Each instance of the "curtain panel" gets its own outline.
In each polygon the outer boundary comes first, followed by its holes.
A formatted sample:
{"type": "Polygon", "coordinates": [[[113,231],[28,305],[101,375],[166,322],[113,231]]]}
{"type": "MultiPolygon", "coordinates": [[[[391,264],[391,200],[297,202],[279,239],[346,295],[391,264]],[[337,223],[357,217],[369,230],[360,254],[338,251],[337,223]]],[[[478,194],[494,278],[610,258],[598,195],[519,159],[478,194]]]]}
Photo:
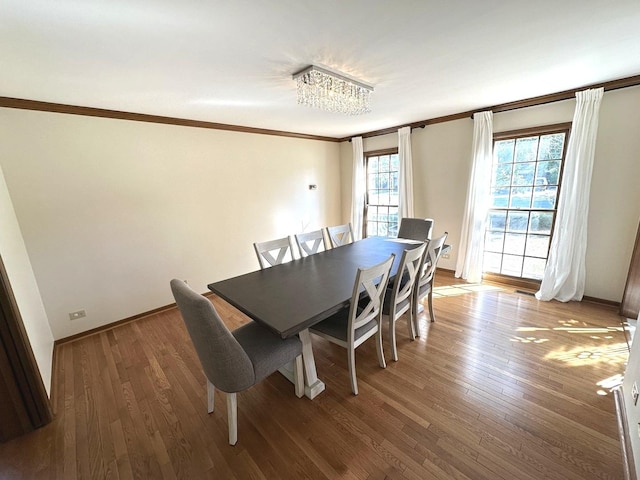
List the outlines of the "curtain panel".
{"type": "Polygon", "coordinates": [[[364,221],[363,217],[364,213],[365,189],[366,185],[363,143],[362,137],[352,137],[353,161],[352,190],[351,215],[351,221],[354,240],[362,239],[363,235],[364,221]]]}
{"type": "Polygon", "coordinates": [[[455,277],[464,279],[472,283],[479,283],[482,279],[482,268],[484,249],[484,232],[489,205],[492,164],[493,136],[493,115],[491,111],[474,113],[474,126],[472,160],[472,167],[469,182],[465,212],[461,231],[460,248],[456,265],[455,277]]]}
{"type": "Polygon", "coordinates": [[[412,160],[411,143],[411,127],[403,127],[398,130],[398,145],[399,167],[399,199],[398,212],[399,216],[398,221],[402,218],[408,217],[410,218],[414,217],[413,186],[412,160]]]}
{"type": "Polygon", "coordinates": [[[582,299],[584,292],[586,273],[587,228],[590,190],[599,118],[599,111],[604,89],[600,88],[575,93],[577,101],[567,149],[554,232],[547,262],[540,289],[536,294],[536,298],[547,301],[553,299],[565,302],[582,299]]]}

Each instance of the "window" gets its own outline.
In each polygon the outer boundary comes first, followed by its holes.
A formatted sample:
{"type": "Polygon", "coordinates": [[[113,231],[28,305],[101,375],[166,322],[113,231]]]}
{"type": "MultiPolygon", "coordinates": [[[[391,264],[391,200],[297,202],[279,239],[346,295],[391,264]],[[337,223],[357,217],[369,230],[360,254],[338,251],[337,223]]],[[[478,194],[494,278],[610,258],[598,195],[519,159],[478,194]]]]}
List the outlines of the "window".
{"type": "Polygon", "coordinates": [[[566,124],[547,128],[494,135],[493,164],[490,207],[485,235],[483,272],[537,280],[542,279],[547,258],[556,214],[561,175],[570,125],[566,124]]]}
{"type": "Polygon", "coordinates": [[[367,185],[365,201],[364,223],[365,227],[365,236],[383,236],[396,237],[398,232],[399,164],[398,150],[389,150],[365,153],[367,185]]]}

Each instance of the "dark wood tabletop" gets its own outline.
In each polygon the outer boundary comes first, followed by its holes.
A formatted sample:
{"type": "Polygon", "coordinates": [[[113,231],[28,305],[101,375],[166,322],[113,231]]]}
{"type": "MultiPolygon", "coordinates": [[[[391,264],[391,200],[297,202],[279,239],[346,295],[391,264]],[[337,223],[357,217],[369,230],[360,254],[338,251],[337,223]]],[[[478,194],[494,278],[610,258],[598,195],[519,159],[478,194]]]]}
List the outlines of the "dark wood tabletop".
{"type": "Polygon", "coordinates": [[[370,267],[383,261],[393,253],[396,257],[392,267],[391,276],[396,273],[403,251],[417,247],[419,243],[410,241],[379,237],[370,237],[359,241],[279,265],[209,284],[209,289],[254,320],[266,326],[284,338],[291,336],[317,323],[349,305],[358,267],[370,267]]]}

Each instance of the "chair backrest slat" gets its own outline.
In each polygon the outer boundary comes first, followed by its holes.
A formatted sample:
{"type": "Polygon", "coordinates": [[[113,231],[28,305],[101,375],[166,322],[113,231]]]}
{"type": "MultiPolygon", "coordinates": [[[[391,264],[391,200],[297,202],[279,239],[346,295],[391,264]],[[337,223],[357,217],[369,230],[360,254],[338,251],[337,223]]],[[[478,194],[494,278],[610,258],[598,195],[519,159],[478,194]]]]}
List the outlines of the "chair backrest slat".
{"type": "Polygon", "coordinates": [[[388,259],[377,265],[366,268],[359,268],[354,286],[349,316],[349,326],[348,335],[352,339],[355,334],[355,330],[365,325],[373,319],[382,315],[382,306],[389,278],[389,274],[396,255],[392,254],[388,259]],[[360,301],[363,291],[366,295],[361,303],[360,301]]]}
{"type": "Polygon", "coordinates": [[[427,247],[426,242],[417,248],[405,250],[401,258],[400,265],[391,290],[391,297],[390,301],[392,310],[404,301],[410,298],[423,261],[425,251],[427,247]]]}
{"type": "Polygon", "coordinates": [[[350,223],[342,225],[336,226],[326,228],[328,237],[329,237],[332,248],[334,248],[350,243],[354,242],[354,237],[351,225],[350,223]]]}
{"type": "Polygon", "coordinates": [[[444,243],[448,234],[446,231],[443,235],[435,239],[430,240],[423,260],[421,273],[417,281],[417,289],[425,285],[431,281],[435,272],[438,260],[441,254],[444,243]]]}
{"type": "Polygon", "coordinates": [[[315,254],[321,251],[319,246],[322,246],[322,250],[326,250],[326,243],[323,230],[318,230],[294,235],[298,246],[300,255],[301,257],[315,254]]]}
{"type": "Polygon", "coordinates": [[[288,236],[283,238],[262,242],[258,242],[254,243],[254,248],[260,264],[260,268],[263,269],[294,259],[294,248],[290,237],[288,236]]]}

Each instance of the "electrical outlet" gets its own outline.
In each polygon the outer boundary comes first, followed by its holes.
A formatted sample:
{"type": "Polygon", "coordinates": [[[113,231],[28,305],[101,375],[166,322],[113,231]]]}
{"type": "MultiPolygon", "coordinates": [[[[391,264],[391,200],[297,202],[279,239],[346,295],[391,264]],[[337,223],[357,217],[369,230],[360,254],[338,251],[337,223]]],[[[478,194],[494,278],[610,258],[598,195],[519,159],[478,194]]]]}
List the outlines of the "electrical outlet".
{"type": "Polygon", "coordinates": [[[445,254],[442,254],[442,258],[445,259],[449,259],[450,257],[451,256],[447,253],[443,253],[445,254]]]}
{"type": "Polygon", "coordinates": [[[86,311],[84,310],[77,310],[79,311],[71,312],[69,314],[69,319],[72,320],[76,320],[81,318],[86,317],[86,311]]]}
{"type": "Polygon", "coordinates": [[[633,401],[634,401],[634,405],[637,405],[639,395],[640,395],[637,384],[637,382],[634,382],[633,384],[631,393],[633,401]]]}

